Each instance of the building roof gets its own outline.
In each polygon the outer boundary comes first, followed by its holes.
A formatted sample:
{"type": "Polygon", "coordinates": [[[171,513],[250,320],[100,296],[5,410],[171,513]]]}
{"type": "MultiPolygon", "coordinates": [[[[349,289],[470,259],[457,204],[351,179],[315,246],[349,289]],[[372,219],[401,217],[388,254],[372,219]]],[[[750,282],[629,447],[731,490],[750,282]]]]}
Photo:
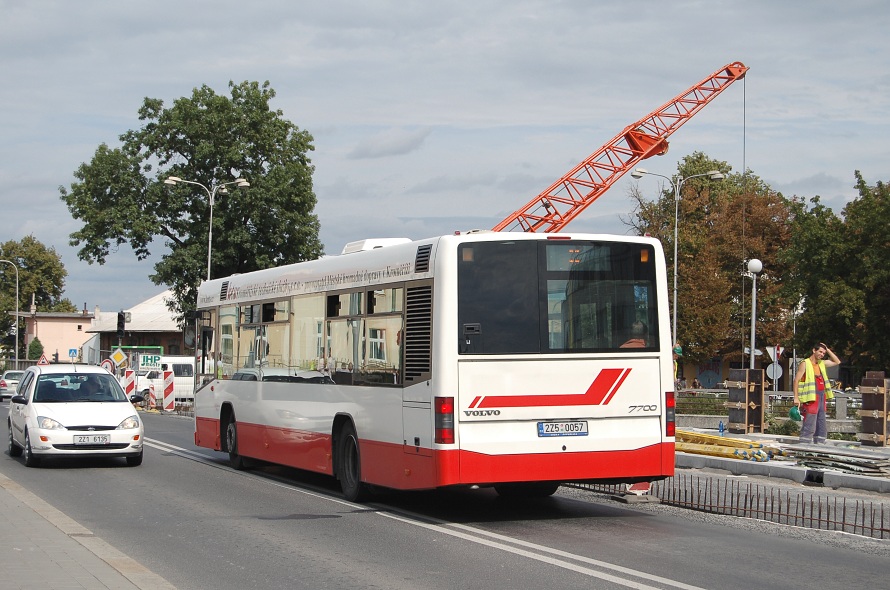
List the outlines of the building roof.
{"type": "Polygon", "coordinates": [[[36,316],[42,320],[47,319],[81,319],[88,320],[94,317],[92,313],[80,311],[81,312],[47,312],[39,311],[33,314],[29,311],[19,311],[17,315],[13,310],[9,315],[14,316],[18,315],[19,318],[27,319],[36,316]]]}
{"type": "MultiPolygon", "coordinates": [[[[130,312],[130,321],[126,325],[126,331],[131,332],[177,332],[182,331],[165,302],[172,298],[172,293],[169,289],[159,294],[124,311],[130,312]]],[[[86,331],[95,333],[104,332],[116,332],[118,311],[110,312],[100,312],[97,307],[91,329],[86,331]]]]}

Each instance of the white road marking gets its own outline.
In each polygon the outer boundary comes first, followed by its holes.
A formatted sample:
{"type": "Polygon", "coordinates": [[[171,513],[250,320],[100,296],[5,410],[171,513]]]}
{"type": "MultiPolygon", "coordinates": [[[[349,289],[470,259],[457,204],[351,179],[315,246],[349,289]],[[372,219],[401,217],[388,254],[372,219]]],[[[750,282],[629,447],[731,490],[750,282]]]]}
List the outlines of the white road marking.
{"type": "MultiPolygon", "coordinates": [[[[533,543],[467,525],[449,522],[403,511],[396,512],[388,506],[379,510],[370,508],[366,505],[353,503],[325,494],[232,469],[235,473],[255,478],[270,485],[283,488],[315,498],[354,508],[362,508],[379,515],[406,524],[427,529],[489,547],[511,553],[615,584],[639,590],[656,590],[665,586],[686,590],[707,590],[702,588],[606,562],[533,543]],[[596,570],[581,564],[612,571],[625,576],[649,581],[658,585],[652,586],[606,572],[596,570]]],[[[229,469],[203,454],[153,439],[145,438],[146,445],[215,467],[229,469]]]]}

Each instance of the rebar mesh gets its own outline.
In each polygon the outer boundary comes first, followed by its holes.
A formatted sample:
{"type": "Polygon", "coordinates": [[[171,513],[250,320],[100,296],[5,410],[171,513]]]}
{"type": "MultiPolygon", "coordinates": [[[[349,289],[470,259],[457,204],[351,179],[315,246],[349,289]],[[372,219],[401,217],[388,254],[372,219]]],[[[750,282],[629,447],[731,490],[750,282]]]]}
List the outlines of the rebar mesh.
{"type": "MultiPolygon", "coordinates": [[[[890,508],[883,503],[812,491],[783,489],[752,482],[687,474],[680,474],[659,482],[653,482],[649,494],[657,497],[665,504],[710,513],[762,520],[782,524],[814,529],[839,531],[879,539],[890,538],[890,508]]],[[[615,485],[577,484],[582,489],[611,494],[625,493],[625,486],[615,485]]]]}

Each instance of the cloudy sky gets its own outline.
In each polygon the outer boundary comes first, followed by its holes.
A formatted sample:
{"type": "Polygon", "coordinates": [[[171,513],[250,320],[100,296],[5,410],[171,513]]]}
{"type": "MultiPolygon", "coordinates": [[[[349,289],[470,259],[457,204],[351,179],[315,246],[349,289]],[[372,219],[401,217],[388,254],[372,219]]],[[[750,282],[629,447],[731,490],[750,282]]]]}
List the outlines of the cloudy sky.
{"type": "MultiPolygon", "coordinates": [[[[81,263],[67,236],[80,228],[59,197],[58,186],[70,187],[76,167],[90,160],[101,142],[117,147],[119,135],[140,125],[136,113],[145,97],[160,98],[167,105],[205,84],[226,95],[229,81],[269,81],[278,95],[271,106],[315,138],[314,183],[326,253],[338,253],[346,242],[368,237],[421,238],[475,228],[490,229],[632,123],[729,62],[740,61],[750,68],[745,80],[734,84],[672,136],[670,153],[642,164],[651,171],[671,176],[683,156],[699,150],[741,172],[745,166],[786,195],[819,196],[837,212],[854,196],[854,171],[859,169],[870,183],[890,180],[890,5],[883,1],[723,1],[717,0],[600,2],[589,0],[316,1],[24,1],[0,0],[0,242],[32,235],[59,253],[69,274],[64,294],[78,306],[111,311],[132,306],[164,290],[147,279],[157,258],[139,262],[127,248],[111,254],[104,266],[81,263]]],[[[627,233],[621,218],[631,214],[629,174],[568,226],[573,231],[627,233]]],[[[658,178],[643,178],[639,187],[654,197],[661,187],[658,178]]]]}

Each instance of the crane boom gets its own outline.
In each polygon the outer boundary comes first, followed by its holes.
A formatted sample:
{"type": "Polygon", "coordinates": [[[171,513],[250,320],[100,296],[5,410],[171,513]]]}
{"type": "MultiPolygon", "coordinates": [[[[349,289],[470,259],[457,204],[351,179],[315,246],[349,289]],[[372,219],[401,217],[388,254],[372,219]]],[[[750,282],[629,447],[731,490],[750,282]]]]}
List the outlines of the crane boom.
{"type": "Polygon", "coordinates": [[[748,68],[740,62],[733,62],[721,68],[654,111],[624,129],[614,138],[528,203],[495,226],[494,231],[558,232],[595,200],[605,192],[625,173],[641,160],[666,153],[668,149],[667,138],[677,129],[736,80],[743,78],[748,68]]]}

